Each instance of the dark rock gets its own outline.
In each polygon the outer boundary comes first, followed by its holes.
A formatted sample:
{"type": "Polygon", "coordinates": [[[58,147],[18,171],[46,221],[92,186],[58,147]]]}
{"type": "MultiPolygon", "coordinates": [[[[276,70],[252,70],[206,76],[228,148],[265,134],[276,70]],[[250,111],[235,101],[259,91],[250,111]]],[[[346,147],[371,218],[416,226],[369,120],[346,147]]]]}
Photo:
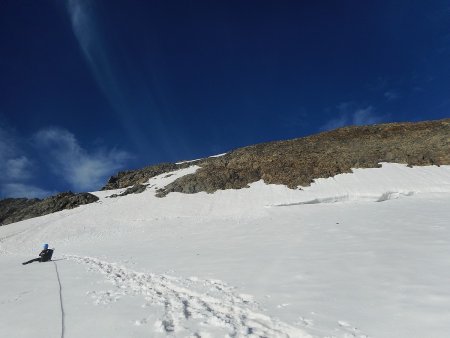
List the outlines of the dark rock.
{"type": "Polygon", "coordinates": [[[83,193],[75,194],[71,192],[66,192],[43,199],[29,199],[21,198],[0,200],[0,223],[4,225],[35,217],[44,215],[63,210],[75,208],[80,205],[92,203],[98,201],[98,197],[88,193],[83,193]]]}
{"type": "Polygon", "coordinates": [[[127,189],[123,192],[120,194],[114,194],[108,197],[113,198],[114,198],[122,196],[125,196],[129,194],[136,194],[141,193],[146,190],[147,186],[147,185],[140,184],[136,184],[131,187],[127,189]]]}
{"type": "Polygon", "coordinates": [[[189,163],[182,163],[178,164],[172,163],[165,163],[149,166],[141,169],[128,171],[124,171],[120,172],[116,175],[111,177],[106,185],[101,190],[110,190],[123,188],[138,184],[143,184],[147,182],[150,178],[172,171],[179,169],[186,168],[195,163],[194,161],[189,163]]]}
{"type": "Polygon", "coordinates": [[[9,224],[4,221],[11,218],[16,214],[25,209],[41,201],[40,199],[15,198],[9,198],[0,200],[0,225],[9,224]]]}

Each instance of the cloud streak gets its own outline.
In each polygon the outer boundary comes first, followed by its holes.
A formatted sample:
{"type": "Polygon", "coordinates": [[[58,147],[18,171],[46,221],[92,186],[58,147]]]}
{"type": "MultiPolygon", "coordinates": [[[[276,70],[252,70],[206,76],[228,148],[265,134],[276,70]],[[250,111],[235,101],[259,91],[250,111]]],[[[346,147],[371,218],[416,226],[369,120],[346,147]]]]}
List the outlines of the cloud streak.
{"type": "Polygon", "coordinates": [[[59,128],[48,128],[40,131],[34,135],[34,139],[39,150],[43,153],[47,154],[52,172],[69,183],[74,190],[95,190],[105,183],[105,179],[114,172],[123,167],[126,161],[130,159],[131,155],[125,151],[114,149],[109,150],[99,149],[89,152],[80,146],[74,135],[65,129],[59,128]]]}
{"type": "Polygon", "coordinates": [[[139,126],[134,123],[129,112],[131,105],[128,103],[123,86],[126,80],[120,78],[118,68],[112,58],[112,54],[117,57],[118,53],[112,53],[111,48],[103,37],[98,26],[98,21],[95,16],[95,2],[87,0],[67,0],[67,10],[71,21],[72,29],[82,51],[86,61],[97,84],[108,101],[121,124],[138,149],[144,144],[145,137],[140,130],[139,126]]]}
{"type": "MultiPolygon", "coordinates": [[[[103,23],[96,14],[96,5],[94,1],[88,0],[66,0],[66,6],[74,34],[91,72],[98,86],[108,101],[113,111],[130,139],[141,153],[148,153],[149,134],[144,130],[139,122],[134,120],[133,113],[138,109],[143,109],[136,106],[136,102],[140,102],[140,104],[152,118],[153,134],[157,135],[156,142],[160,143],[152,151],[163,151],[174,155],[173,140],[178,135],[173,135],[164,120],[164,116],[160,108],[165,104],[157,104],[162,100],[155,100],[155,92],[153,79],[145,76],[145,71],[138,69],[136,65],[141,64],[140,60],[136,60],[137,56],[124,53],[106,34],[103,23]],[[140,89],[133,94],[139,93],[138,97],[130,98],[129,87],[140,89]],[[127,71],[123,72],[126,67],[127,71]]],[[[102,16],[103,21],[108,19],[102,16]]],[[[116,44],[124,41],[118,40],[116,44]]]]}
{"type": "Polygon", "coordinates": [[[393,101],[399,98],[400,96],[398,92],[394,90],[391,90],[387,91],[383,94],[385,98],[389,101],[393,101]]]}
{"type": "Polygon", "coordinates": [[[2,195],[6,196],[9,198],[24,198],[22,197],[31,198],[44,198],[55,193],[54,191],[49,191],[33,185],[22,183],[6,183],[1,185],[1,191],[2,195]]]}
{"type": "Polygon", "coordinates": [[[5,174],[7,178],[15,180],[22,180],[27,179],[31,177],[31,167],[32,163],[28,158],[22,155],[22,156],[14,158],[10,158],[5,161],[5,174]]]}
{"type": "Polygon", "coordinates": [[[116,106],[122,106],[122,95],[119,89],[117,77],[113,71],[110,58],[108,56],[108,48],[101,37],[95,24],[93,2],[86,0],[67,0],[67,8],[71,22],[73,31],[85,58],[95,78],[97,83],[108,99],[116,106]]]}
{"type": "Polygon", "coordinates": [[[51,192],[29,184],[29,180],[33,178],[34,174],[32,162],[26,154],[21,145],[21,140],[13,131],[6,128],[7,127],[0,126],[0,171],[2,174],[0,177],[0,197],[18,197],[39,198],[47,196],[52,193],[51,192]]]}
{"type": "Polygon", "coordinates": [[[128,152],[114,148],[110,149],[97,147],[87,150],[81,146],[75,136],[66,129],[56,127],[41,129],[31,137],[33,145],[29,144],[30,138],[20,136],[5,127],[0,126],[0,181],[0,198],[15,197],[42,198],[53,194],[58,190],[66,190],[68,185],[73,191],[91,191],[96,190],[106,182],[107,177],[122,169],[128,160],[133,158],[128,152]],[[55,187],[55,176],[60,178],[64,188],[55,187]],[[46,189],[49,184],[52,188],[46,189]]]}
{"type": "Polygon", "coordinates": [[[355,104],[351,102],[348,102],[338,105],[338,112],[337,117],[331,119],[321,126],[320,130],[331,130],[350,125],[369,125],[379,123],[383,121],[387,117],[382,115],[378,114],[373,106],[367,106],[363,108],[355,108],[355,104]]]}

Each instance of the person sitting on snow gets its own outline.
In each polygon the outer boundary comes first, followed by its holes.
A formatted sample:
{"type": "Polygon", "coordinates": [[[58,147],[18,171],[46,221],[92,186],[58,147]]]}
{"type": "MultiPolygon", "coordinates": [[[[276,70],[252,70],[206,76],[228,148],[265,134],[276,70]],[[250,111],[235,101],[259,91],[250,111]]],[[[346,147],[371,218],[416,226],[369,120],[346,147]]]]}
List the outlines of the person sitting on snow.
{"type": "Polygon", "coordinates": [[[43,249],[39,255],[41,257],[33,259],[29,261],[22,263],[24,265],[37,261],[41,262],[45,262],[51,260],[54,249],[49,249],[48,246],[49,248],[48,244],[44,244],[43,247],[43,249]]]}

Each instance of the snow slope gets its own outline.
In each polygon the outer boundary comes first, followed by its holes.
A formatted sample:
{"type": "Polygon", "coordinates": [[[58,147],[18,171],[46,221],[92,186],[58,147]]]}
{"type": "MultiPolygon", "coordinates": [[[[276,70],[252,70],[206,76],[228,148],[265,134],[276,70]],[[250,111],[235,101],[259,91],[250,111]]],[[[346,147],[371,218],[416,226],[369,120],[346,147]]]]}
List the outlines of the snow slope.
{"type": "Polygon", "coordinates": [[[115,198],[107,197],[124,190],[94,192],[100,198],[100,202],[0,227],[0,288],[0,336],[11,337],[167,337],[447,337],[450,330],[450,270],[448,266],[450,254],[450,166],[409,168],[399,164],[384,164],[380,169],[360,169],[328,179],[320,179],[310,186],[297,190],[256,181],[250,188],[189,195],[173,193],[162,199],[154,196],[156,190],[177,178],[197,170],[196,166],[150,179],[145,193],[115,198]],[[53,262],[20,265],[39,252],[41,243],[48,243],[56,248],[53,262]]]}

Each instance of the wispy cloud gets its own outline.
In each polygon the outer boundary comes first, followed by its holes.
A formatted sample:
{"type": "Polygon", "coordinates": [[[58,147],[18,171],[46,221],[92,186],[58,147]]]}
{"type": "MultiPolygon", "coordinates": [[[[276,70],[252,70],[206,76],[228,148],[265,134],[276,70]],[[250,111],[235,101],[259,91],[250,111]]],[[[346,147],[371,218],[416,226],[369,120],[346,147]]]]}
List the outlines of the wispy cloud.
{"type": "Polygon", "coordinates": [[[27,197],[31,198],[36,197],[40,198],[51,194],[51,192],[29,184],[29,180],[33,178],[34,174],[32,163],[21,145],[21,139],[14,131],[3,126],[0,126],[0,171],[2,174],[0,177],[0,198],[5,197],[27,197]]]}
{"type": "Polygon", "coordinates": [[[405,85],[402,80],[385,77],[379,77],[367,84],[367,88],[371,91],[376,93],[377,95],[381,95],[388,101],[392,101],[401,98],[401,87],[405,85]]]}
{"type": "Polygon", "coordinates": [[[165,117],[168,111],[160,97],[156,100],[154,77],[145,76],[146,72],[137,67],[140,63],[139,56],[127,54],[118,46],[122,45],[120,40],[111,40],[104,26],[108,19],[104,14],[100,20],[97,12],[99,9],[96,2],[92,0],[66,0],[66,6],[73,32],[91,72],[98,86],[112,107],[112,111],[136,148],[143,153],[148,151],[149,136],[142,126],[132,118],[130,112],[136,110],[136,97],[130,98],[128,93],[130,87],[139,88],[139,100],[145,104],[145,108],[152,117],[152,122],[154,133],[158,134],[157,140],[159,144],[153,151],[162,151],[174,154],[173,140],[179,136],[173,134],[165,121],[165,117]]]}
{"type": "Polygon", "coordinates": [[[56,192],[43,189],[33,185],[22,183],[5,183],[0,186],[1,195],[6,196],[9,198],[21,198],[25,197],[30,198],[43,198],[56,193],[56,192]]]}
{"type": "Polygon", "coordinates": [[[384,93],[384,97],[389,101],[392,101],[398,99],[400,96],[398,92],[394,90],[389,90],[384,93]]]}
{"type": "Polygon", "coordinates": [[[106,182],[107,177],[122,169],[131,156],[128,152],[116,149],[110,149],[98,147],[94,147],[89,150],[84,149],[73,134],[62,128],[46,128],[39,131],[32,136],[33,146],[29,145],[30,137],[19,135],[10,129],[0,126],[0,180],[0,198],[15,197],[42,198],[55,193],[58,188],[54,186],[49,189],[44,185],[56,175],[62,180],[59,184],[66,185],[60,190],[67,189],[68,185],[73,191],[91,191],[97,189],[106,182]],[[47,177],[49,172],[53,176],[47,177]]]}
{"type": "Polygon", "coordinates": [[[358,109],[353,113],[352,118],[352,124],[355,125],[366,125],[375,124],[381,122],[383,118],[381,115],[377,115],[373,106],[369,106],[364,108],[358,109]]]}
{"type": "Polygon", "coordinates": [[[92,5],[91,1],[85,0],[67,0],[67,8],[72,25],[72,29],[85,56],[91,63],[95,61],[94,54],[95,42],[99,42],[99,38],[96,35],[96,31],[94,27],[94,23],[92,9],[92,5]]]}
{"type": "Polygon", "coordinates": [[[331,119],[324,124],[320,129],[323,130],[331,130],[342,127],[350,125],[369,125],[379,123],[386,119],[386,115],[378,114],[373,106],[357,107],[356,103],[350,102],[345,102],[337,105],[337,116],[331,119]]]}
{"type": "Polygon", "coordinates": [[[74,135],[65,129],[59,128],[47,128],[40,131],[34,135],[35,142],[39,150],[47,155],[52,172],[62,178],[71,185],[74,190],[93,190],[98,189],[104,183],[106,178],[110,175],[123,167],[126,161],[130,159],[131,155],[124,151],[116,149],[96,149],[92,151],[88,151],[80,146],[74,135]]]}
{"type": "MultiPolygon", "coordinates": [[[[124,62],[128,66],[134,63],[124,59],[123,51],[118,51],[114,50],[113,45],[103,33],[102,28],[96,16],[96,2],[89,0],[67,0],[67,9],[72,27],[73,32],[78,42],[86,61],[97,84],[109,102],[113,111],[135,146],[140,149],[145,144],[146,136],[142,131],[140,126],[135,123],[130,117],[129,111],[132,109],[134,103],[130,103],[126,95],[127,78],[120,72],[121,66],[124,62]]],[[[159,121],[155,119],[154,124],[158,125],[159,121]]],[[[140,87],[146,84],[139,83],[140,87]]],[[[137,82],[132,84],[137,87],[137,82]]],[[[162,125],[157,126],[162,129],[162,125]]]]}
{"type": "Polygon", "coordinates": [[[67,0],[67,8],[71,22],[73,31],[86,60],[98,84],[103,91],[107,98],[117,103],[121,96],[120,92],[117,87],[117,80],[112,68],[110,59],[108,55],[108,49],[98,30],[94,16],[94,2],[87,0],[67,0]]]}
{"type": "Polygon", "coordinates": [[[331,130],[335,129],[348,125],[348,115],[346,114],[340,114],[338,117],[331,119],[324,124],[320,129],[323,130],[331,130]]]}
{"type": "Polygon", "coordinates": [[[27,179],[31,177],[32,165],[31,161],[25,156],[23,155],[19,157],[6,159],[5,163],[5,174],[7,178],[15,180],[22,180],[27,179]]]}
{"type": "Polygon", "coordinates": [[[14,155],[17,151],[17,147],[16,143],[15,138],[12,132],[5,127],[4,127],[0,125],[0,161],[1,159],[0,165],[8,158],[14,155]]]}

